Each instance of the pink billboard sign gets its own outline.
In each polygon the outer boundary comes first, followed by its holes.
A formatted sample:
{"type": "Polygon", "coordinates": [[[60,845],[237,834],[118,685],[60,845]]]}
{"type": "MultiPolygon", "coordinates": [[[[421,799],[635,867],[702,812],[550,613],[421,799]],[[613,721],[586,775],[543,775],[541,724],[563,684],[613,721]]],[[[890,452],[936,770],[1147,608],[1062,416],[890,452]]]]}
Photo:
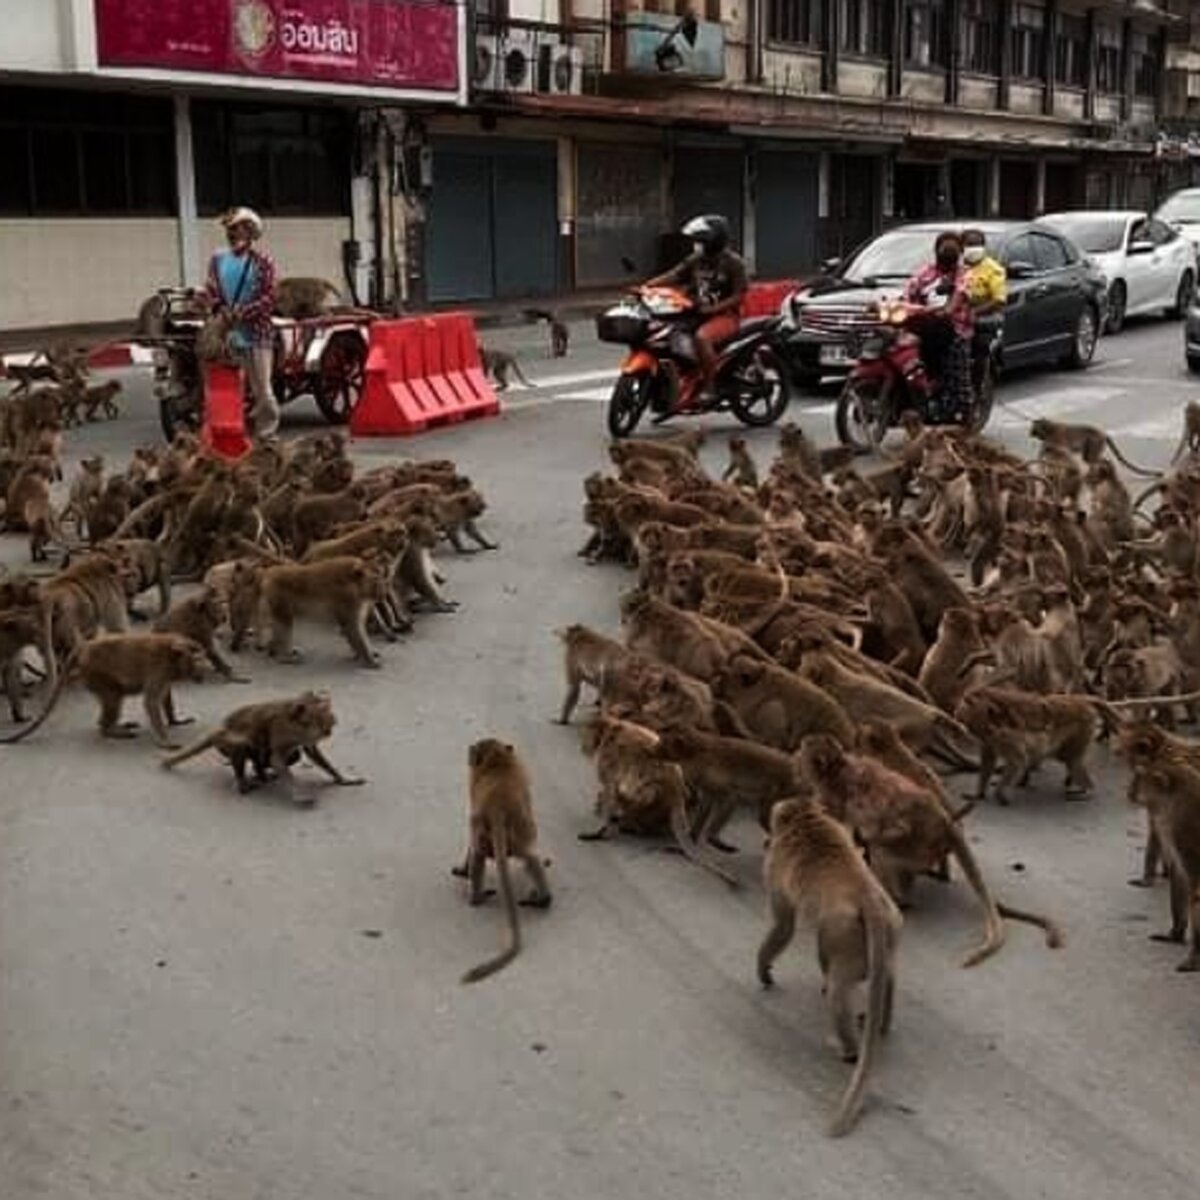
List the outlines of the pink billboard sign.
{"type": "Polygon", "coordinates": [[[458,7],[453,0],[95,0],[98,54],[101,66],[162,69],[315,81],[453,93],[458,87],[458,7]]]}

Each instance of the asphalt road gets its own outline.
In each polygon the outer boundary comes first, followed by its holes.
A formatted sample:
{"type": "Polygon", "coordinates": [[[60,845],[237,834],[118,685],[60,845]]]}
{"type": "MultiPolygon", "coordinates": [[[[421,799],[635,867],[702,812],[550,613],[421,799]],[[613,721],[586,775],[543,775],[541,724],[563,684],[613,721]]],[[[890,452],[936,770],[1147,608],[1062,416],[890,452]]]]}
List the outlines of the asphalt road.
{"type": "MultiPolygon", "coordinates": [[[[409,441],[356,443],[363,465],[407,455],[453,456],[487,493],[499,553],[441,560],[460,613],[423,617],[406,643],[384,648],[385,670],[361,672],[327,631],[301,629],[307,664],[286,669],[243,654],[253,686],[208,683],[180,691],[179,705],[204,727],[235,705],[316,685],[332,691],[340,720],[329,754],[372,781],[364,789],[324,791],[314,811],[236,797],[224,768],[206,757],[165,775],[149,742],[101,743],[90,699],[72,692],[43,731],[0,757],[0,1193],[7,1200],[344,1200],[506,1199],[723,1200],[735,1195],[944,1200],[1180,1200],[1200,1187],[1200,1118],[1193,1084],[1200,1045],[1200,980],[1172,971],[1180,951],[1146,939],[1166,922],[1166,893],[1127,887],[1140,859],[1141,819],[1124,801],[1122,777],[1099,752],[1095,800],[1063,803],[1054,769],[1008,810],[985,805],[968,823],[985,870],[1004,899],[1056,914],[1069,934],[1065,950],[1047,951],[1037,931],[1013,925],[1002,954],[970,972],[957,965],[978,934],[976,908],[962,886],[923,885],[903,936],[896,1018],[859,1130],[837,1143],[821,1133],[847,1075],[831,1048],[812,947],[803,934],[780,964],[776,992],[759,992],[752,965],[763,926],[758,828],[738,824],[740,894],[645,843],[581,845],[595,785],[574,733],[549,723],[563,687],[553,627],[575,619],[614,630],[624,571],[581,565],[580,476],[603,465],[602,407],[614,354],[578,333],[572,358],[551,363],[531,335],[517,342],[530,377],[553,386],[513,391],[504,417],[409,441]],[[526,915],[526,952],[508,971],[472,989],[456,982],[463,969],[493,952],[504,934],[500,909],[470,910],[448,869],[463,848],[467,743],[486,734],[515,740],[529,761],[555,898],[552,911],[526,915]]],[[[1018,447],[1029,415],[1065,414],[1107,426],[1134,460],[1164,463],[1174,445],[1182,404],[1200,391],[1183,373],[1179,326],[1151,324],[1104,341],[1091,371],[1021,376],[1001,389],[994,433],[1018,447]]],[[[144,381],[132,382],[127,418],[71,436],[74,454],[101,448],[118,460],[157,432],[144,381]]],[[[796,404],[792,416],[822,442],[832,438],[831,396],[796,404]]],[[[761,465],[774,450],[770,431],[750,438],[761,465]]],[[[25,548],[10,536],[0,552],[16,564],[25,548]]],[[[289,427],[313,423],[302,400],[289,427]]]]}

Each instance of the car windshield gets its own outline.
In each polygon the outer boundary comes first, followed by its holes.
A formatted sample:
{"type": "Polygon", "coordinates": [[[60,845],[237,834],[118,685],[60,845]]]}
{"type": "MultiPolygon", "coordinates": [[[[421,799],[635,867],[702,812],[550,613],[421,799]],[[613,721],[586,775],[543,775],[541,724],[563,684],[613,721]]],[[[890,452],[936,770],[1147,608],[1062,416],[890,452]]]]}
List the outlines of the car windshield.
{"type": "Polygon", "coordinates": [[[1167,199],[1154,215],[1165,221],[1194,222],[1200,222],[1200,192],[1189,192],[1177,194],[1167,199]]]}
{"type": "Polygon", "coordinates": [[[1094,254],[1108,253],[1122,249],[1126,225],[1126,218],[1103,214],[1089,214],[1079,213],[1043,218],[1044,223],[1066,235],[1085,253],[1094,254]]]}
{"type": "Polygon", "coordinates": [[[936,233],[928,230],[897,230],[882,235],[869,243],[847,264],[842,274],[845,281],[873,286],[878,281],[907,279],[925,264],[932,261],[936,233]]]}

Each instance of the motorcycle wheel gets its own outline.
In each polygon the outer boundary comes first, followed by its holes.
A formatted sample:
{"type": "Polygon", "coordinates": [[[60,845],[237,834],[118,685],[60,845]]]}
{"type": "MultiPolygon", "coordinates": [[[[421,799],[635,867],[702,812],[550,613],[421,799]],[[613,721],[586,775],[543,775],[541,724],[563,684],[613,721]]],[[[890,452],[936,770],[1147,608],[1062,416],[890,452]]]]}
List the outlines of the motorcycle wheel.
{"type": "Polygon", "coordinates": [[[880,380],[851,379],[846,380],[838,399],[835,414],[835,427],[840,442],[860,453],[869,453],[879,448],[891,424],[889,395],[890,391],[880,380]]]}
{"type": "Polygon", "coordinates": [[[786,366],[776,351],[768,345],[759,346],[735,377],[737,389],[730,402],[733,414],[742,424],[753,427],[766,427],[776,422],[787,410],[792,398],[790,378],[786,366]]]}
{"type": "Polygon", "coordinates": [[[650,402],[654,380],[650,374],[643,372],[621,375],[615,385],[607,407],[607,425],[610,436],[615,439],[627,437],[633,433],[650,402]]]}
{"type": "Polygon", "coordinates": [[[169,444],[179,432],[197,433],[201,429],[203,409],[203,388],[199,385],[193,389],[177,388],[165,392],[158,396],[160,425],[165,439],[169,444]]]}

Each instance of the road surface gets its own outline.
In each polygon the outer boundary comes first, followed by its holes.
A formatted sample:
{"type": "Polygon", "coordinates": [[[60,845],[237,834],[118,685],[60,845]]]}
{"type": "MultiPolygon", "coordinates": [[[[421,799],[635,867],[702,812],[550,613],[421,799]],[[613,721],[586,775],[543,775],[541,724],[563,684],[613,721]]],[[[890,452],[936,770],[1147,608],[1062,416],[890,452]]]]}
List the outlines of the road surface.
{"type": "MultiPolygon", "coordinates": [[[[324,791],[315,811],[235,796],[219,762],[203,757],[167,776],[149,743],[101,743],[90,700],[72,691],[44,730],[0,757],[0,1196],[8,1200],[508,1200],[705,1200],[889,1196],[895,1200],[1180,1200],[1200,1188],[1200,1115],[1194,1084],[1200,1052],[1200,980],[1173,972],[1180,950],[1147,940],[1166,920],[1166,893],[1127,887],[1140,861],[1142,819],[1124,800],[1124,778],[1100,751],[1094,801],[1063,803],[1053,768],[1008,810],[984,805],[968,823],[983,866],[1001,897],[1055,914],[1067,928],[1068,947],[1051,953],[1036,930],[1012,925],[1002,954],[970,972],[957,965],[978,935],[978,913],[963,886],[922,885],[902,941],[896,1020],[857,1132],[835,1143],[821,1133],[848,1073],[832,1051],[811,944],[803,934],[779,965],[777,990],[759,991],[752,964],[763,929],[760,832],[748,821],[734,826],[741,893],[642,842],[581,845],[595,785],[575,732],[551,724],[563,689],[554,627],[576,620],[614,631],[625,571],[581,565],[580,477],[604,465],[602,415],[615,355],[577,330],[572,357],[552,363],[531,335],[519,344],[528,374],[550,386],[510,392],[505,416],[408,441],[356,443],[364,467],[402,455],[453,456],[486,492],[498,553],[441,559],[458,614],[422,617],[405,643],[383,649],[385,670],[364,673],[325,630],[300,629],[307,664],[289,669],[243,654],[252,687],[212,682],[179,690],[178,704],[204,727],[237,704],[316,686],[331,691],[340,720],[329,754],[372,781],[365,789],[324,791]],[[526,913],[526,951],[512,968],[473,989],[457,984],[462,970],[495,951],[504,933],[499,908],[469,909],[448,870],[463,848],[467,743],[488,734],[516,741],[529,762],[556,902],[548,913],[526,913]]],[[[1200,390],[1184,373],[1178,324],[1139,325],[1103,343],[1091,371],[1024,375],[1002,387],[993,432],[1021,450],[1031,415],[1059,415],[1105,425],[1134,460],[1164,463],[1175,443],[1182,404],[1200,390]]],[[[157,433],[144,381],[132,382],[125,419],[70,435],[74,455],[102,448],[116,462],[157,433]]],[[[791,415],[822,443],[832,439],[831,395],[796,404],[791,415]]],[[[773,432],[750,435],[760,466],[773,454],[773,432]]],[[[7,561],[21,562],[21,539],[0,542],[7,561]]],[[[724,463],[719,438],[705,452],[710,467],[724,463]]],[[[302,400],[289,427],[313,423],[302,400]]]]}

